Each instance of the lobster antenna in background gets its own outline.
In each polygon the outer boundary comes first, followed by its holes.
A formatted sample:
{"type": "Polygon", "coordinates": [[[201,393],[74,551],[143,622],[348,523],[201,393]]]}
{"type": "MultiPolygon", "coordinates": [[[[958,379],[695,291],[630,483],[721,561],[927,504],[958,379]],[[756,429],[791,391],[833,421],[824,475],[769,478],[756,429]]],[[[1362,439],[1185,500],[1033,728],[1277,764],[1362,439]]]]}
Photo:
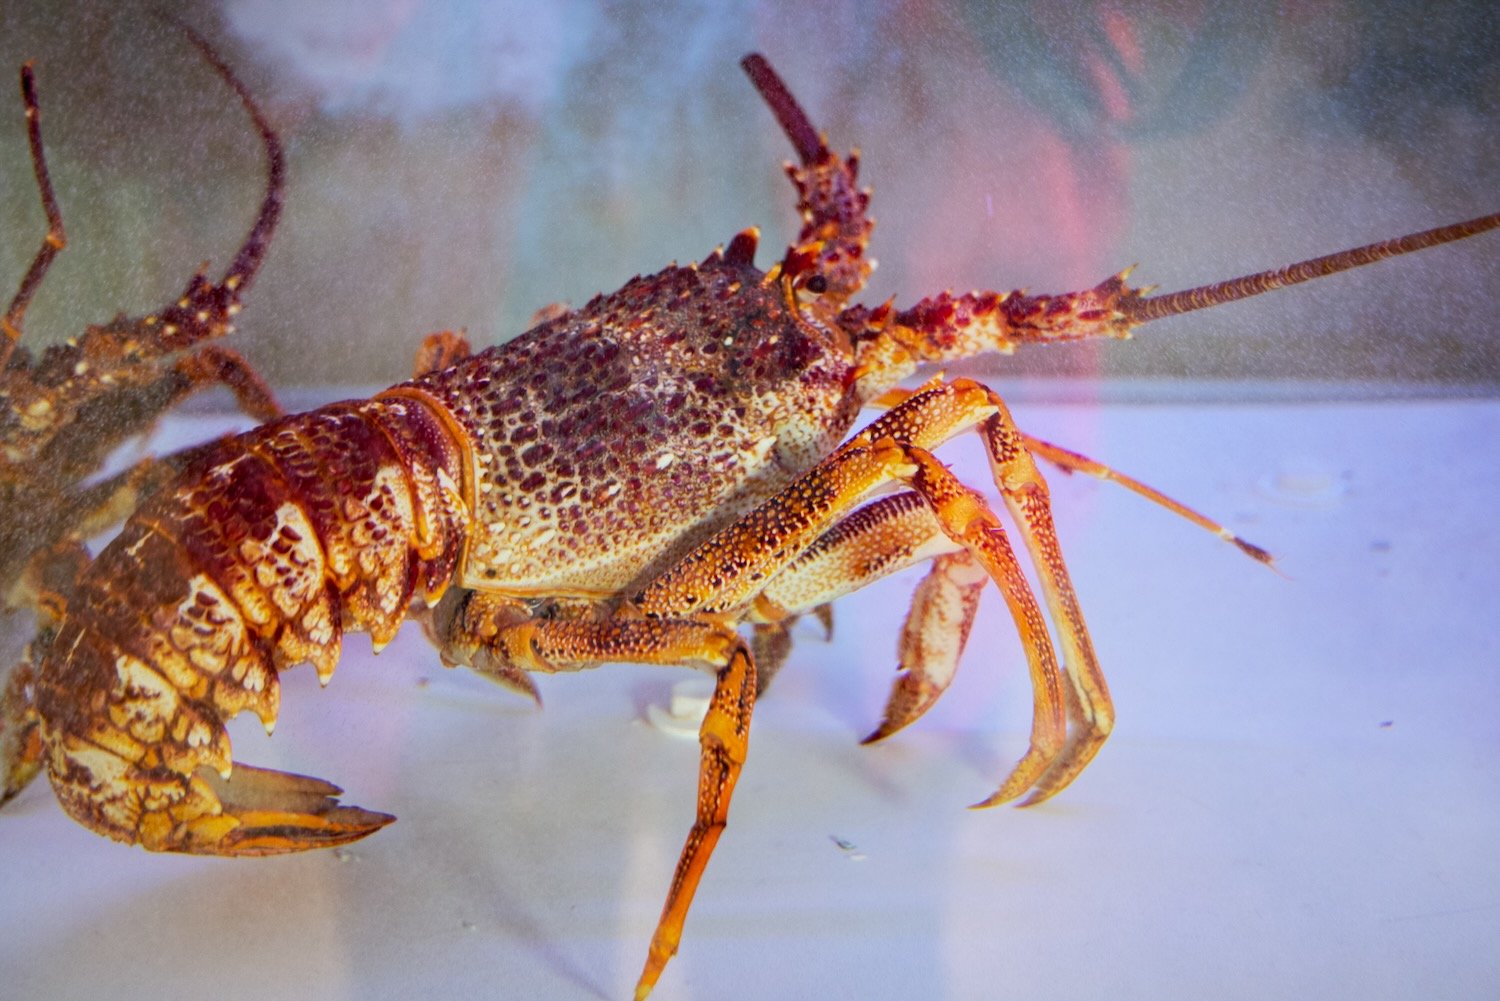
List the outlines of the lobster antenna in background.
{"type": "Polygon", "coordinates": [[[231,291],[242,292],[250,285],[264,259],[271,235],[277,223],[282,207],[285,182],[285,157],[279,138],[245,86],[204,37],[184,22],[169,14],[158,11],[157,17],[183,33],[199,51],[204,59],[235,92],[260,133],[267,160],[268,183],[266,193],[256,220],[236,256],[225,273],[221,283],[231,286],[231,291]]]}
{"type": "Polygon", "coordinates": [[[27,61],[21,69],[20,82],[27,125],[28,138],[35,175],[48,225],[42,245],[27,272],[0,325],[4,335],[0,342],[0,370],[8,364],[12,351],[21,338],[21,325],[29,304],[56,255],[66,247],[67,240],[60,211],[47,167],[40,128],[40,109],[36,94],[33,64],[27,61]]]}

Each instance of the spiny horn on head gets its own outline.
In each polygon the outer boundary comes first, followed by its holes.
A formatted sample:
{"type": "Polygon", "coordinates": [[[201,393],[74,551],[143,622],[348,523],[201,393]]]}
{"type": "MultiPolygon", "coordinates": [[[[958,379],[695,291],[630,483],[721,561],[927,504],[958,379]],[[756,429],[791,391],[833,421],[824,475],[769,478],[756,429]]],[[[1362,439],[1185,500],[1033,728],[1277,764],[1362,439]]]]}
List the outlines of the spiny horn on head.
{"type": "Polygon", "coordinates": [[[828,151],[818,131],[766,58],[759,53],[752,53],[741,59],[741,65],[796,149],[802,166],[809,166],[828,151]]]}

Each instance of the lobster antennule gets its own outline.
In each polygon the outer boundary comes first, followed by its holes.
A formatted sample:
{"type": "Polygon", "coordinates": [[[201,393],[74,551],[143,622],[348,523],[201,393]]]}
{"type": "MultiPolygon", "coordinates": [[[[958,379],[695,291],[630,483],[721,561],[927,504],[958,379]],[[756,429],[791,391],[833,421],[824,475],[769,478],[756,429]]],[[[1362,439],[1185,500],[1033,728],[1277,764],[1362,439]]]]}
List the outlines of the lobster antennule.
{"type": "Polygon", "coordinates": [[[1224,304],[1355,268],[1389,258],[1460,240],[1500,227],[1500,212],[1469,220],[1310,259],[1281,268],[1260,272],[1177,292],[1122,303],[1121,307],[1133,324],[1142,324],[1167,317],[1224,304]]]}
{"type": "Polygon", "coordinates": [[[761,53],[750,53],[741,60],[741,65],[797,151],[801,164],[805,167],[814,163],[829,151],[818,131],[766,58],[761,53]]]}

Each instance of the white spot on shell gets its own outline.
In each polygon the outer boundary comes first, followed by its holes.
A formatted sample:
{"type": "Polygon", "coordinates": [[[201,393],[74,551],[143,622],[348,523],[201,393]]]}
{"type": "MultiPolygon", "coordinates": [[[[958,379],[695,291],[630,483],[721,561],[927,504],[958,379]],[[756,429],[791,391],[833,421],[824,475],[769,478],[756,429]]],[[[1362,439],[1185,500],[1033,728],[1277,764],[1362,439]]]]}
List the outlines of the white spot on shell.
{"type": "Polygon", "coordinates": [[[68,740],[65,754],[72,764],[79,766],[88,773],[93,781],[89,784],[95,789],[106,789],[123,784],[130,764],[119,756],[95,745],[68,740]]]}
{"type": "Polygon", "coordinates": [[[139,659],[126,655],[116,657],[115,667],[118,677],[127,687],[134,690],[138,696],[148,696],[159,705],[156,710],[164,720],[176,711],[179,696],[167,679],[139,659]]]}

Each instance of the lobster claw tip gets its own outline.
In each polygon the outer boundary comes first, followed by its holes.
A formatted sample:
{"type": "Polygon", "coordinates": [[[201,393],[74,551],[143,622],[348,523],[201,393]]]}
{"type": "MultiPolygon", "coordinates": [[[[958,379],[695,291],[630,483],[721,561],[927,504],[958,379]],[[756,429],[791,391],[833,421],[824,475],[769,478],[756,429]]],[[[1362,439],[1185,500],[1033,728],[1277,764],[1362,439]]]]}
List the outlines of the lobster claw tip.
{"type": "Polygon", "coordinates": [[[248,856],[280,854],[346,844],[365,837],[394,821],[395,816],[340,804],[336,798],[342,791],[337,786],[319,779],[235,763],[231,780],[200,772],[218,796],[223,811],[217,816],[201,816],[189,824],[200,829],[176,849],[191,853],[248,856]]]}
{"type": "Polygon", "coordinates": [[[228,833],[220,842],[216,853],[249,856],[273,855],[341,845],[362,839],[394,821],[395,816],[352,806],[336,806],[316,814],[301,814],[270,811],[256,811],[238,815],[241,824],[228,833]]]}

